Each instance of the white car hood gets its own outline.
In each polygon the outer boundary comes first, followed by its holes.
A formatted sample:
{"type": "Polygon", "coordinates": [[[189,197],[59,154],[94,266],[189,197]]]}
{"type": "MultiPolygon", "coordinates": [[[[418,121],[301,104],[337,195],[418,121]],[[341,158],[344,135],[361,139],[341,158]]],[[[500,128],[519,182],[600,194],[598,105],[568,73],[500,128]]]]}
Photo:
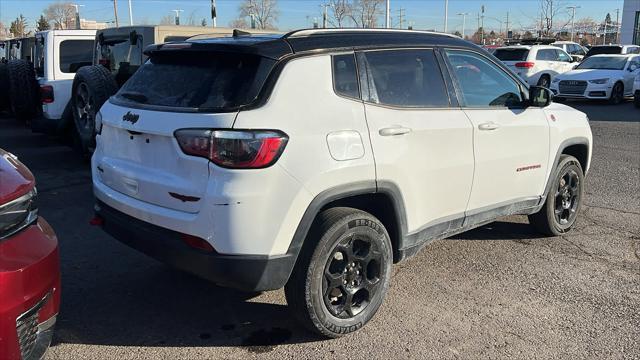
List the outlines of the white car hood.
{"type": "Polygon", "coordinates": [[[576,69],[557,76],[558,79],[563,80],[591,80],[607,78],[617,78],[622,76],[623,70],[609,70],[587,69],[576,69]]]}

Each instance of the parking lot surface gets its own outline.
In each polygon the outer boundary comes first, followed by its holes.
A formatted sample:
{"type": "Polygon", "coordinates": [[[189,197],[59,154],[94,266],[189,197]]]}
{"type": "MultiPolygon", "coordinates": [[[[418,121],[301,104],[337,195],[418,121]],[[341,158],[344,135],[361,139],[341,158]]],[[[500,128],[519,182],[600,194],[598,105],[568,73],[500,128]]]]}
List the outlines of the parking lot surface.
{"type": "Polygon", "coordinates": [[[359,332],[337,340],[323,340],[309,334],[291,319],[282,291],[248,294],[226,289],[179,272],[135,252],[88,224],[94,212],[89,165],[56,139],[32,133],[9,117],[0,118],[0,147],[16,154],[34,173],[38,181],[40,212],[51,224],[59,236],[62,261],[63,299],[55,338],[48,359],[247,358],[493,358],[640,358],[640,112],[629,103],[618,105],[568,103],[590,114],[595,146],[591,171],[587,176],[586,199],[575,230],[563,237],[541,238],[529,227],[525,216],[513,216],[456,237],[431,243],[415,257],[394,267],[389,294],[375,318],[359,332]]]}

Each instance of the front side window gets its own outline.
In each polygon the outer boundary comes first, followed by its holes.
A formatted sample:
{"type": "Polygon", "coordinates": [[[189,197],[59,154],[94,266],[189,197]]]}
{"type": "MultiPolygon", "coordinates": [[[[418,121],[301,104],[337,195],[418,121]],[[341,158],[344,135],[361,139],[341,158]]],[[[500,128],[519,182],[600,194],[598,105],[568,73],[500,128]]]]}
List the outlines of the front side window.
{"type": "Polygon", "coordinates": [[[334,86],[336,93],[342,96],[358,99],[360,99],[360,94],[356,64],[355,58],[354,54],[350,54],[346,55],[337,55],[332,57],[333,67],[333,76],[334,86]]]}
{"type": "Polygon", "coordinates": [[[422,108],[440,108],[449,106],[449,99],[445,84],[433,50],[429,49],[420,49],[416,50],[401,50],[373,51],[365,53],[366,62],[370,79],[369,84],[371,96],[368,100],[379,104],[399,107],[422,108]]]}
{"type": "Polygon", "coordinates": [[[568,54],[561,50],[557,50],[557,53],[559,61],[564,62],[572,62],[572,59],[568,54]]]}
{"type": "Polygon", "coordinates": [[[488,59],[474,52],[458,50],[446,50],[446,55],[452,69],[453,75],[457,84],[461,102],[466,107],[488,108],[493,107],[509,107],[521,105],[523,101],[520,87],[518,83],[502,69],[488,59]]]}
{"type": "Polygon", "coordinates": [[[75,73],[81,66],[91,65],[92,61],[92,56],[93,40],[65,40],[60,43],[60,53],[59,64],[60,70],[64,73],[75,73]]]}

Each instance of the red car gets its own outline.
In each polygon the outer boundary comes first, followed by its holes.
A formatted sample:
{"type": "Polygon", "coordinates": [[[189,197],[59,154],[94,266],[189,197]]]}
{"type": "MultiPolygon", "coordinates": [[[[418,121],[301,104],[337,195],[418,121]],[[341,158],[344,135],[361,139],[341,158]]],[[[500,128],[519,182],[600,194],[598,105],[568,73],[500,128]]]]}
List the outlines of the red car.
{"type": "Polygon", "coordinates": [[[37,215],[35,181],[32,174],[15,156],[0,149],[0,359],[41,359],[50,344],[60,304],[60,273],[58,243],[55,233],[46,221],[37,215]]]}

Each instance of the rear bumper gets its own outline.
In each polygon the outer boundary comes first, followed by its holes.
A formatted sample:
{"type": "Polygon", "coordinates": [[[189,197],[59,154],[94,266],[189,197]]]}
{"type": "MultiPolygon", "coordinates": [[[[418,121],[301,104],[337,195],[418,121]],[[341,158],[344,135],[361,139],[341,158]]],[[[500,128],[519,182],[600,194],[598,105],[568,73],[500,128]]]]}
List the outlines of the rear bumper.
{"type": "Polygon", "coordinates": [[[202,251],[189,246],[181,240],[181,233],[160,227],[137,219],[121,212],[97,200],[96,213],[103,221],[103,229],[109,234],[123,243],[149,256],[176,268],[193,274],[225,287],[230,287],[245,291],[262,291],[279,289],[284,286],[288,279],[294,266],[297,254],[291,253],[276,256],[258,255],[226,255],[202,251]]]}
{"type": "Polygon", "coordinates": [[[11,359],[25,357],[29,359],[40,359],[49,345],[60,304],[60,277],[58,244],[55,234],[46,221],[40,217],[37,223],[6,239],[0,241],[0,307],[0,359],[11,359]]]}

